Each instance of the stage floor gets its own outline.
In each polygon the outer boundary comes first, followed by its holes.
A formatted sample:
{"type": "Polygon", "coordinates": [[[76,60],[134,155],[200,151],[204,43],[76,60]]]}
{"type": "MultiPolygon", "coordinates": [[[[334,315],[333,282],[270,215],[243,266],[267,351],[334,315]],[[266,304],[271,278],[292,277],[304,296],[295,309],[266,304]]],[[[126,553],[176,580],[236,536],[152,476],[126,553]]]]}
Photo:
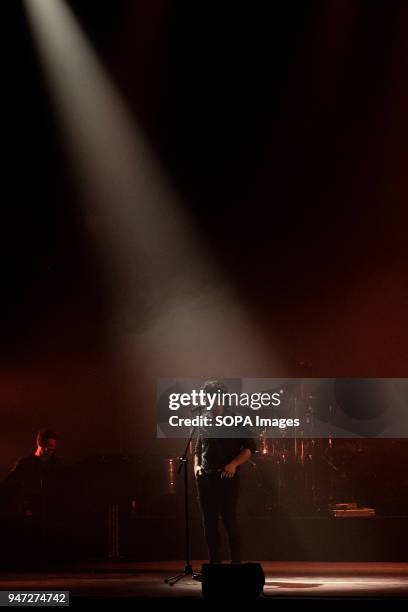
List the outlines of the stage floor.
{"type": "MultiPolygon", "coordinates": [[[[172,588],[163,582],[165,578],[177,573],[184,565],[178,562],[139,563],[121,562],[83,564],[51,570],[34,571],[2,572],[0,578],[0,590],[69,590],[74,603],[75,598],[189,598],[201,598],[201,584],[190,578],[185,578],[172,588]]],[[[408,598],[408,563],[350,563],[266,562],[262,564],[266,578],[264,593],[267,598],[384,598],[408,598]]],[[[192,564],[195,570],[200,570],[201,561],[196,561],[192,564]]]]}

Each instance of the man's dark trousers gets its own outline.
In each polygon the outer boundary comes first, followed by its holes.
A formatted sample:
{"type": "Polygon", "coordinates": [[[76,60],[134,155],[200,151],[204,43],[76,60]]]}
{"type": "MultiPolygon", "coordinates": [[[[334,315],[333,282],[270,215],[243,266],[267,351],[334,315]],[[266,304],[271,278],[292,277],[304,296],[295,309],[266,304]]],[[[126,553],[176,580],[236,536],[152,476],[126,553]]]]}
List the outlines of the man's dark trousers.
{"type": "Polygon", "coordinates": [[[239,476],[236,475],[232,478],[221,478],[221,471],[216,471],[198,476],[197,483],[200,503],[203,519],[206,540],[210,559],[210,563],[221,563],[221,543],[219,529],[219,517],[221,516],[224,525],[228,536],[231,559],[232,563],[241,563],[241,557],[240,538],[237,519],[237,507],[239,487],[239,476]]]}

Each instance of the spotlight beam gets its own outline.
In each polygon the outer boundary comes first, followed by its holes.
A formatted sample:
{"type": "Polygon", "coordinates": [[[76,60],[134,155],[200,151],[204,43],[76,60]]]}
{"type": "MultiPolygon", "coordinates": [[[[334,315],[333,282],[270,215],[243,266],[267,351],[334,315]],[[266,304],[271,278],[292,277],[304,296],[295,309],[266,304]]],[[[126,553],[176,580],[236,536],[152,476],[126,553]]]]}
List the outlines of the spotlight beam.
{"type": "Polygon", "coordinates": [[[94,218],[98,229],[96,237],[102,247],[106,274],[113,269],[114,281],[135,295],[130,304],[137,304],[140,294],[140,280],[143,279],[144,298],[156,314],[138,337],[158,369],[169,375],[239,375],[244,370],[253,374],[262,367],[265,375],[280,375],[277,362],[272,373],[270,352],[240,306],[231,286],[219,272],[217,265],[166,177],[154,158],[130,112],[64,0],[24,0],[43,68],[54,102],[55,108],[84,205],[84,219],[94,218]]]}

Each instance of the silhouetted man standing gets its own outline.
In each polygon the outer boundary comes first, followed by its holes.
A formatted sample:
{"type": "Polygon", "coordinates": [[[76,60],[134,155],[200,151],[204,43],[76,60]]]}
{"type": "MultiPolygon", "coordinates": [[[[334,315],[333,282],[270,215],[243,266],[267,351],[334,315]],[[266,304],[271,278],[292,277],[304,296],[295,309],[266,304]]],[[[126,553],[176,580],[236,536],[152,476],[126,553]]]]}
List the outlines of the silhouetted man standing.
{"type": "MultiPolygon", "coordinates": [[[[220,537],[218,524],[221,517],[228,535],[231,559],[232,563],[241,563],[241,548],[240,535],[237,518],[237,507],[239,492],[239,467],[248,460],[256,449],[255,439],[247,438],[225,438],[205,437],[205,431],[200,430],[195,446],[194,461],[194,470],[202,513],[206,540],[210,559],[210,563],[221,563],[220,537]]],[[[218,381],[208,381],[203,387],[206,394],[227,393],[227,387],[218,381]]],[[[214,417],[228,413],[224,406],[215,404],[209,415],[214,417]]]]}

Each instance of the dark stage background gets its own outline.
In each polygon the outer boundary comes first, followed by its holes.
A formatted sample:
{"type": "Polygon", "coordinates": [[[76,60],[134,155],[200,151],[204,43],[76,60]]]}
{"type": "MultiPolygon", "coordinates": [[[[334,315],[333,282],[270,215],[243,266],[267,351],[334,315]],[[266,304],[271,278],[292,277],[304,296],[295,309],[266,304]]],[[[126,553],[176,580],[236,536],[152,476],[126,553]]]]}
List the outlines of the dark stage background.
{"type": "MultiPolygon", "coordinates": [[[[135,291],[105,275],[98,262],[105,247],[93,239],[99,219],[83,213],[53,107],[22,5],[14,0],[3,2],[3,182],[0,326],[0,475],[4,475],[17,456],[31,452],[35,431],[45,425],[61,433],[60,455],[70,464],[94,455],[123,454],[149,458],[157,464],[179,452],[179,442],[155,439],[155,384],[157,377],[263,377],[286,376],[407,377],[407,263],[406,248],[407,206],[407,62],[408,4],[367,0],[255,3],[197,3],[141,0],[71,1],[71,7],[175,188],[199,235],[215,259],[219,271],[232,285],[246,316],[275,357],[252,361],[244,341],[238,352],[223,335],[211,349],[211,360],[200,351],[200,334],[185,332],[170,345],[156,333],[156,352],[168,357],[167,365],[146,356],[145,334],[159,325],[174,294],[163,278],[153,300],[144,289],[156,279],[142,277],[135,291]],[[112,322],[133,356],[118,350],[111,334],[112,322]],[[113,304],[119,304],[127,315],[116,321],[113,304]]],[[[402,461],[405,444],[395,446],[395,463],[402,461]]],[[[218,289],[211,275],[205,279],[205,290],[218,289]]],[[[201,288],[190,298],[199,300],[201,288]]]]}

